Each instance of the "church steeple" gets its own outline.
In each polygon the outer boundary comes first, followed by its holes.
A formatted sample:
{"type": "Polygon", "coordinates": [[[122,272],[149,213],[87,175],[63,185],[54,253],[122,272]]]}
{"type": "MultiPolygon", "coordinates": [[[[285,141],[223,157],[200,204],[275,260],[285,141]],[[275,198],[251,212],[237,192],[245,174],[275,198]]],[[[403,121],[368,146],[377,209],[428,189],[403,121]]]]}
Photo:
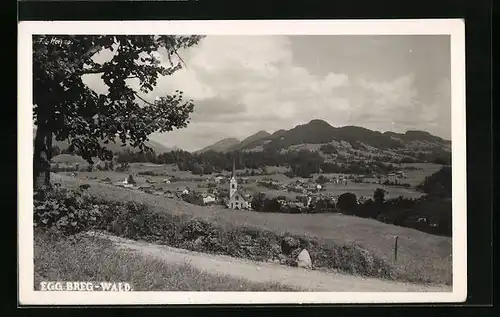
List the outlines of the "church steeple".
{"type": "Polygon", "coordinates": [[[233,165],[232,174],[230,180],[229,197],[231,198],[236,193],[237,189],[237,184],[236,175],[235,162],[235,158],[233,153],[233,165]]]}
{"type": "Polygon", "coordinates": [[[233,164],[231,177],[234,178],[236,178],[236,174],[235,163],[235,157],[233,153],[233,164]]]}

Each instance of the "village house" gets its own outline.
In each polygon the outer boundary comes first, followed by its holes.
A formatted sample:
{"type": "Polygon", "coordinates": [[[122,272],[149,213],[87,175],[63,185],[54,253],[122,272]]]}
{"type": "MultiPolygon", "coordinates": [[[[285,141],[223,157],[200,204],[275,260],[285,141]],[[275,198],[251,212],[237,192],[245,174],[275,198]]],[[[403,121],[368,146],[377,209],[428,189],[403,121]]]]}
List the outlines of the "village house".
{"type": "Polygon", "coordinates": [[[136,187],[140,190],[151,189],[155,187],[148,184],[146,184],[144,185],[143,185],[136,187]]]}
{"type": "Polygon", "coordinates": [[[307,196],[305,206],[309,207],[310,206],[312,202],[312,198],[311,196],[307,196]]]}
{"type": "Polygon", "coordinates": [[[281,187],[281,184],[277,181],[273,180],[272,182],[271,180],[271,186],[276,187],[281,187]]]}
{"type": "Polygon", "coordinates": [[[214,176],[213,181],[218,184],[222,182],[224,178],[225,177],[219,176],[216,177],[215,178],[214,176]]]}
{"type": "Polygon", "coordinates": [[[332,182],[335,184],[343,185],[347,185],[347,178],[346,180],[345,176],[337,176],[336,178],[332,179],[332,182]]]}
{"type": "Polygon", "coordinates": [[[397,177],[395,173],[389,173],[387,179],[388,177],[388,181],[393,182],[395,182],[397,177]]]}
{"type": "Polygon", "coordinates": [[[316,200],[316,197],[314,197],[310,195],[305,195],[307,196],[297,196],[295,202],[293,203],[295,207],[308,207],[310,206],[312,202],[316,200]],[[298,202],[298,206],[297,204],[298,202]]]}
{"type": "Polygon", "coordinates": [[[304,194],[308,191],[305,188],[300,185],[293,185],[288,188],[289,191],[297,192],[298,193],[302,193],[304,194]]]}
{"type": "Polygon", "coordinates": [[[291,202],[293,203],[289,203],[288,206],[292,208],[304,208],[305,206],[305,204],[301,202],[291,202]]]}
{"type": "Polygon", "coordinates": [[[164,194],[166,198],[176,198],[175,194],[171,192],[167,191],[169,192],[165,192],[164,194]]]}
{"type": "Polygon", "coordinates": [[[227,204],[228,208],[233,209],[250,209],[250,203],[247,199],[248,196],[238,188],[238,183],[236,177],[234,157],[233,158],[233,168],[231,176],[229,183],[229,199],[227,204]]]}
{"type": "Polygon", "coordinates": [[[312,182],[307,185],[307,190],[314,192],[320,191],[322,188],[323,187],[319,184],[312,182]]]}
{"type": "Polygon", "coordinates": [[[206,204],[216,203],[217,200],[215,196],[210,194],[202,194],[202,196],[203,204],[208,205],[206,204]]]}
{"type": "Polygon", "coordinates": [[[108,177],[104,178],[100,180],[105,183],[110,184],[112,183],[111,179],[108,177]]]}
{"type": "Polygon", "coordinates": [[[183,189],[177,188],[176,192],[178,193],[176,194],[182,195],[186,195],[190,193],[190,191],[188,187],[186,187],[183,189]]]}
{"type": "Polygon", "coordinates": [[[280,205],[285,205],[287,202],[285,198],[278,198],[277,201],[280,205]]]}
{"type": "Polygon", "coordinates": [[[211,194],[212,194],[216,196],[219,194],[219,190],[215,187],[209,187],[207,190],[208,193],[211,194]]]}
{"type": "Polygon", "coordinates": [[[331,199],[334,203],[336,205],[340,196],[338,195],[334,195],[336,196],[331,197],[331,199]]]}
{"type": "Polygon", "coordinates": [[[363,197],[365,196],[360,196],[357,201],[358,201],[358,204],[362,204],[369,200],[371,198],[363,197]]]}

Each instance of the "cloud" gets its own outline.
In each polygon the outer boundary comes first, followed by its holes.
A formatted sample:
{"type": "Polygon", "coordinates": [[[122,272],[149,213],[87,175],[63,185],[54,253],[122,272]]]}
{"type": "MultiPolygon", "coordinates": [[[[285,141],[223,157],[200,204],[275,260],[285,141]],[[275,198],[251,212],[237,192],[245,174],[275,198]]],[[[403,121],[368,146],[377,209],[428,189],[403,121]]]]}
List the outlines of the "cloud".
{"type": "Polygon", "coordinates": [[[231,121],[238,118],[243,117],[242,114],[246,114],[247,108],[245,104],[238,102],[233,102],[223,99],[216,97],[213,98],[203,99],[194,101],[195,105],[195,110],[192,116],[192,120],[196,122],[224,122],[231,121]]]}
{"type": "Polygon", "coordinates": [[[450,115],[448,110],[450,103],[449,80],[444,80],[436,87],[435,96],[430,99],[435,102],[423,102],[415,82],[415,76],[411,73],[388,81],[367,80],[362,78],[357,81],[357,86],[353,89],[358,93],[357,97],[349,100],[357,100],[351,104],[351,114],[350,121],[354,124],[363,125],[369,128],[383,131],[390,130],[402,132],[412,129],[418,129],[441,135],[450,135],[446,128],[451,126],[450,115]]]}
{"type": "MultiPolygon", "coordinates": [[[[417,128],[442,132],[448,129],[440,124],[449,114],[444,105],[449,104],[449,82],[444,81],[437,87],[433,101],[422,102],[414,71],[395,77],[377,77],[370,73],[363,74],[359,69],[351,74],[338,72],[335,67],[320,73],[311,71],[306,62],[296,64],[290,38],[286,36],[208,36],[197,46],[182,51],[181,55],[187,66],[171,76],[160,78],[156,89],[145,98],[152,101],[158,96],[169,94],[178,89],[184,91],[185,96],[195,100],[195,109],[188,127],[180,130],[152,136],[154,140],[161,142],[168,146],[176,146],[189,150],[195,150],[226,137],[244,138],[260,130],[271,132],[281,129],[288,129],[313,119],[319,118],[337,126],[352,124],[379,130],[392,130],[400,132],[417,128]]],[[[310,64],[342,65],[348,57],[344,54],[341,59],[331,55],[333,51],[323,56],[317,52],[309,60],[310,64]]],[[[98,78],[88,78],[87,84],[97,90],[103,90],[103,82],[98,78]]],[[[169,63],[163,51],[157,57],[164,63],[169,63]]]]}

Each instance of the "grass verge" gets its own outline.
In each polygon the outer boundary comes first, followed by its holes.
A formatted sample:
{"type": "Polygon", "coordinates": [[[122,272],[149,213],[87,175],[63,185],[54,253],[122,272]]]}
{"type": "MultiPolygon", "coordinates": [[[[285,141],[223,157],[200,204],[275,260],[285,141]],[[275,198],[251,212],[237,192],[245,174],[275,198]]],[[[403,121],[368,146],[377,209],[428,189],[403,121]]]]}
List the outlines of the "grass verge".
{"type": "Polygon", "coordinates": [[[35,290],[39,290],[40,281],[128,282],[132,286],[134,291],[298,291],[280,284],[268,283],[255,283],[222,275],[210,274],[203,272],[188,265],[173,265],[150,257],[127,253],[114,248],[111,242],[101,239],[93,239],[84,235],[64,236],[38,228],[35,232],[34,256],[35,268],[35,290]]]}

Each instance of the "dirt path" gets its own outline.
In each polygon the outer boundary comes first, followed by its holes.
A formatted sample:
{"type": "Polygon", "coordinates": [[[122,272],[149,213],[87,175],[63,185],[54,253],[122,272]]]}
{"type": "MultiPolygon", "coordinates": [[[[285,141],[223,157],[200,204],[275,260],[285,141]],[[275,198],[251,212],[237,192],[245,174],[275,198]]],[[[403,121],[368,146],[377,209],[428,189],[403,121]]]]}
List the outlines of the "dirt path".
{"type": "Polygon", "coordinates": [[[452,292],[451,286],[438,286],[418,285],[340,274],[289,267],[271,263],[257,262],[225,256],[200,253],[121,238],[104,233],[89,232],[90,235],[112,241],[117,248],[149,256],[175,264],[188,264],[200,270],[215,274],[222,274],[237,278],[242,278],[254,282],[275,282],[305,291],[338,291],[357,292],[361,291],[378,292],[452,292]]]}

